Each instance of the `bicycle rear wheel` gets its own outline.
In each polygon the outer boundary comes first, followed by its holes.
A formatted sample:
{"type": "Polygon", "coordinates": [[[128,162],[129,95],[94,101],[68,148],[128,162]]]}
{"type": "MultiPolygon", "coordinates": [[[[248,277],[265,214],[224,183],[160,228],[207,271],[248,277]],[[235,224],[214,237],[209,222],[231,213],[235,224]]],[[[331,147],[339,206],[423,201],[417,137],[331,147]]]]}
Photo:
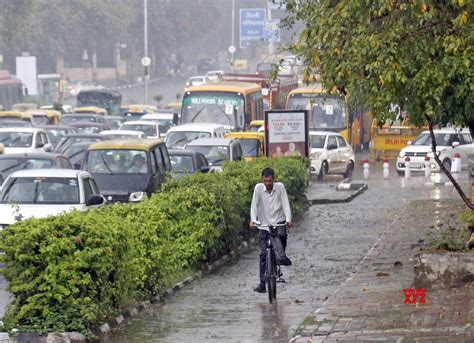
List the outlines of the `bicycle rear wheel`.
{"type": "Polygon", "coordinates": [[[267,278],[268,294],[269,302],[271,305],[275,299],[276,302],[276,267],[275,258],[272,249],[268,248],[270,249],[267,249],[266,260],[267,278]]]}

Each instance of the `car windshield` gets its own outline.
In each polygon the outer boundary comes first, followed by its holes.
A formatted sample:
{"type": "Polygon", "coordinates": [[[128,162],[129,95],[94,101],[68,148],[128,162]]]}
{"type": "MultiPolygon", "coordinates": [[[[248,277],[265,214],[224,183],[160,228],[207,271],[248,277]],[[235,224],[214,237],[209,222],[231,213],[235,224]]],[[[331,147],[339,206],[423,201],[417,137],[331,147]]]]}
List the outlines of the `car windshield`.
{"type": "Polygon", "coordinates": [[[61,118],[59,123],[62,125],[66,125],[75,122],[96,122],[98,121],[96,117],[95,116],[91,116],[83,115],[85,116],[79,115],[71,115],[69,116],[64,116],[61,118]]]}
{"type": "Polygon", "coordinates": [[[172,168],[172,172],[177,173],[193,173],[194,171],[193,157],[188,155],[176,155],[172,156],[170,155],[171,166],[172,168]]]}
{"type": "Polygon", "coordinates": [[[229,148],[228,146],[188,146],[187,149],[188,149],[202,153],[205,156],[209,163],[209,165],[216,166],[222,166],[223,162],[230,159],[229,148]]]}
{"type": "Polygon", "coordinates": [[[2,143],[5,148],[12,147],[12,148],[19,147],[29,147],[32,145],[33,133],[25,132],[0,132],[0,143],[2,143]]]}
{"type": "Polygon", "coordinates": [[[259,156],[260,151],[259,146],[260,148],[260,144],[258,139],[240,139],[244,156],[257,157],[259,156]]]}
{"type": "Polygon", "coordinates": [[[129,124],[125,123],[118,129],[121,130],[141,131],[143,132],[148,136],[157,136],[157,132],[156,127],[155,125],[137,124],[129,124]]]}
{"type": "Polygon", "coordinates": [[[78,180],[74,178],[42,177],[20,177],[18,178],[11,178],[5,186],[0,199],[0,203],[25,204],[79,204],[79,193],[78,180]]]}
{"type": "Polygon", "coordinates": [[[66,129],[59,129],[53,128],[55,129],[48,129],[48,134],[50,139],[53,143],[57,143],[58,142],[60,138],[64,137],[68,132],[66,129]]]}
{"type": "MultiPolygon", "coordinates": [[[[455,136],[456,135],[454,135],[450,133],[434,133],[436,144],[440,146],[450,146],[455,136]]],[[[411,145],[420,146],[431,146],[431,138],[430,133],[426,132],[421,134],[417,137],[415,141],[413,141],[411,145]]]]}
{"type": "Polygon", "coordinates": [[[310,136],[311,142],[311,148],[315,148],[316,149],[320,148],[320,149],[324,148],[324,144],[326,139],[326,135],[312,135],[310,136]]]}
{"type": "Polygon", "coordinates": [[[45,159],[23,158],[9,158],[7,159],[0,159],[0,174],[4,174],[2,175],[5,176],[15,171],[25,169],[35,169],[52,168],[53,164],[52,160],[45,159]]]}
{"type": "Polygon", "coordinates": [[[87,162],[85,166],[85,170],[97,174],[148,174],[148,158],[145,151],[120,149],[105,149],[103,150],[90,150],[88,154],[87,162]]]}
{"type": "Polygon", "coordinates": [[[166,146],[169,148],[182,148],[189,142],[196,139],[201,138],[211,138],[211,132],[187,131],[176,131],[174,132],[168,132],[166,139],[166,146]]]}

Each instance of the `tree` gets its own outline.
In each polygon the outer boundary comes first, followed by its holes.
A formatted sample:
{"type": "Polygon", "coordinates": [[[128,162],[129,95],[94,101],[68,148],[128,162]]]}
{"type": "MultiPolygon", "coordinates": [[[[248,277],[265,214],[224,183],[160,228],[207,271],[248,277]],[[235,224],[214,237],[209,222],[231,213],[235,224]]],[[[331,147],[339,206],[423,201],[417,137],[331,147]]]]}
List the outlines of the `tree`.
{"type": "MultiPolygon", "coordinates": [[[[389,119],[394,119],[394,113],[389,111],[390,104],[398,104],[409,116],[409,120],[416,125],[429,125],[432,136],[432,150],[436,149],[433,133],[433,126],[444,126],[449,123],[457,126],[468,127],[474,136],[474,123],[473,92],[474,88],[473,67],[473,27],[472,20],[474,0],[447,0],[443,1],[419,0],[380,0],[376,1],[328,0],[287,0],[288,17],[283,21],[288,28],[299,22],[303,22],[304,28],[300,33],[297,41],[289,46],[290,50],[306,60],[305,77],[307,81],[314,72],[320,73],[323,84],[327,89],[336,89],[354,101],[368,105],[374,117],[382,124],[389,119]]],[[[442,165],[435,152],[435,157],[441,168],[453,182],[465,203],[472,209],[472,205],[450,174],[442,165]]]]}

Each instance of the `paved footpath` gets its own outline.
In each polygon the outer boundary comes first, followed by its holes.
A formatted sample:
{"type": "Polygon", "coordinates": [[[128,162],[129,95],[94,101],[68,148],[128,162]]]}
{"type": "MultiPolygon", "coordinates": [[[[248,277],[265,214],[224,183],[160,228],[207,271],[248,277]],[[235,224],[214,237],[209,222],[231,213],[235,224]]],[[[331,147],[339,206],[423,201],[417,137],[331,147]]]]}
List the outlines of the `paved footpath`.
{"type": "Polygon", "coordinates": [[[404,210],[391,223],[387,223],[387,228],[377,242],[361,261],[354,271],[314,313],[314,317],[307,317],[299,335],[293,338],[292,342],[299,343],[367,341],[408,342],[474,342],[474,283],[463,287],[449,290],[427,290],[426,304],[405,304],[403,289],[413,288],[413,257],[424,245],[433,227],[454,218],[452,214],[460,211],[460,204],[447,201],[427,201],[409,202],[404,210]],[[419,226],[419,217],[427,218],[426,225],[419,226]]]}

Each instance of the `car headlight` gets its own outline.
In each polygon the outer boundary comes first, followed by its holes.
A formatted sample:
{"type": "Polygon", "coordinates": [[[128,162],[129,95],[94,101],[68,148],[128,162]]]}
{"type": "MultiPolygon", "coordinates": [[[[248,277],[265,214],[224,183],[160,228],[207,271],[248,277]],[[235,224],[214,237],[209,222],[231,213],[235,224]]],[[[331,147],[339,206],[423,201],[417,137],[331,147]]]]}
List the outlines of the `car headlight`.
{"type": "Polygon", "coordinates": [[[143,201],[146,197],[146,193],[144,192],[134,192],[130,194],[129,199],[130,202],[138,202],[143,201]]]}
{"type": "Polygon", "coordinates": [[[427,155],[428,157],[433,158],[434,158],[434,154],[431,150],[431,152],[428,152],[427,155]]]}
{"type": "Polygon", "coordinates": [[[319,159],[322,153],[323,152],[313,152],[315,153],[311,153],[310,156],[311,159],[319,159]]]}
{"type": "Polygon", "coordinates": [[[401,150],[399,154],[399,157],[402,158],[405,156],[405,151],[401,150]]]}

